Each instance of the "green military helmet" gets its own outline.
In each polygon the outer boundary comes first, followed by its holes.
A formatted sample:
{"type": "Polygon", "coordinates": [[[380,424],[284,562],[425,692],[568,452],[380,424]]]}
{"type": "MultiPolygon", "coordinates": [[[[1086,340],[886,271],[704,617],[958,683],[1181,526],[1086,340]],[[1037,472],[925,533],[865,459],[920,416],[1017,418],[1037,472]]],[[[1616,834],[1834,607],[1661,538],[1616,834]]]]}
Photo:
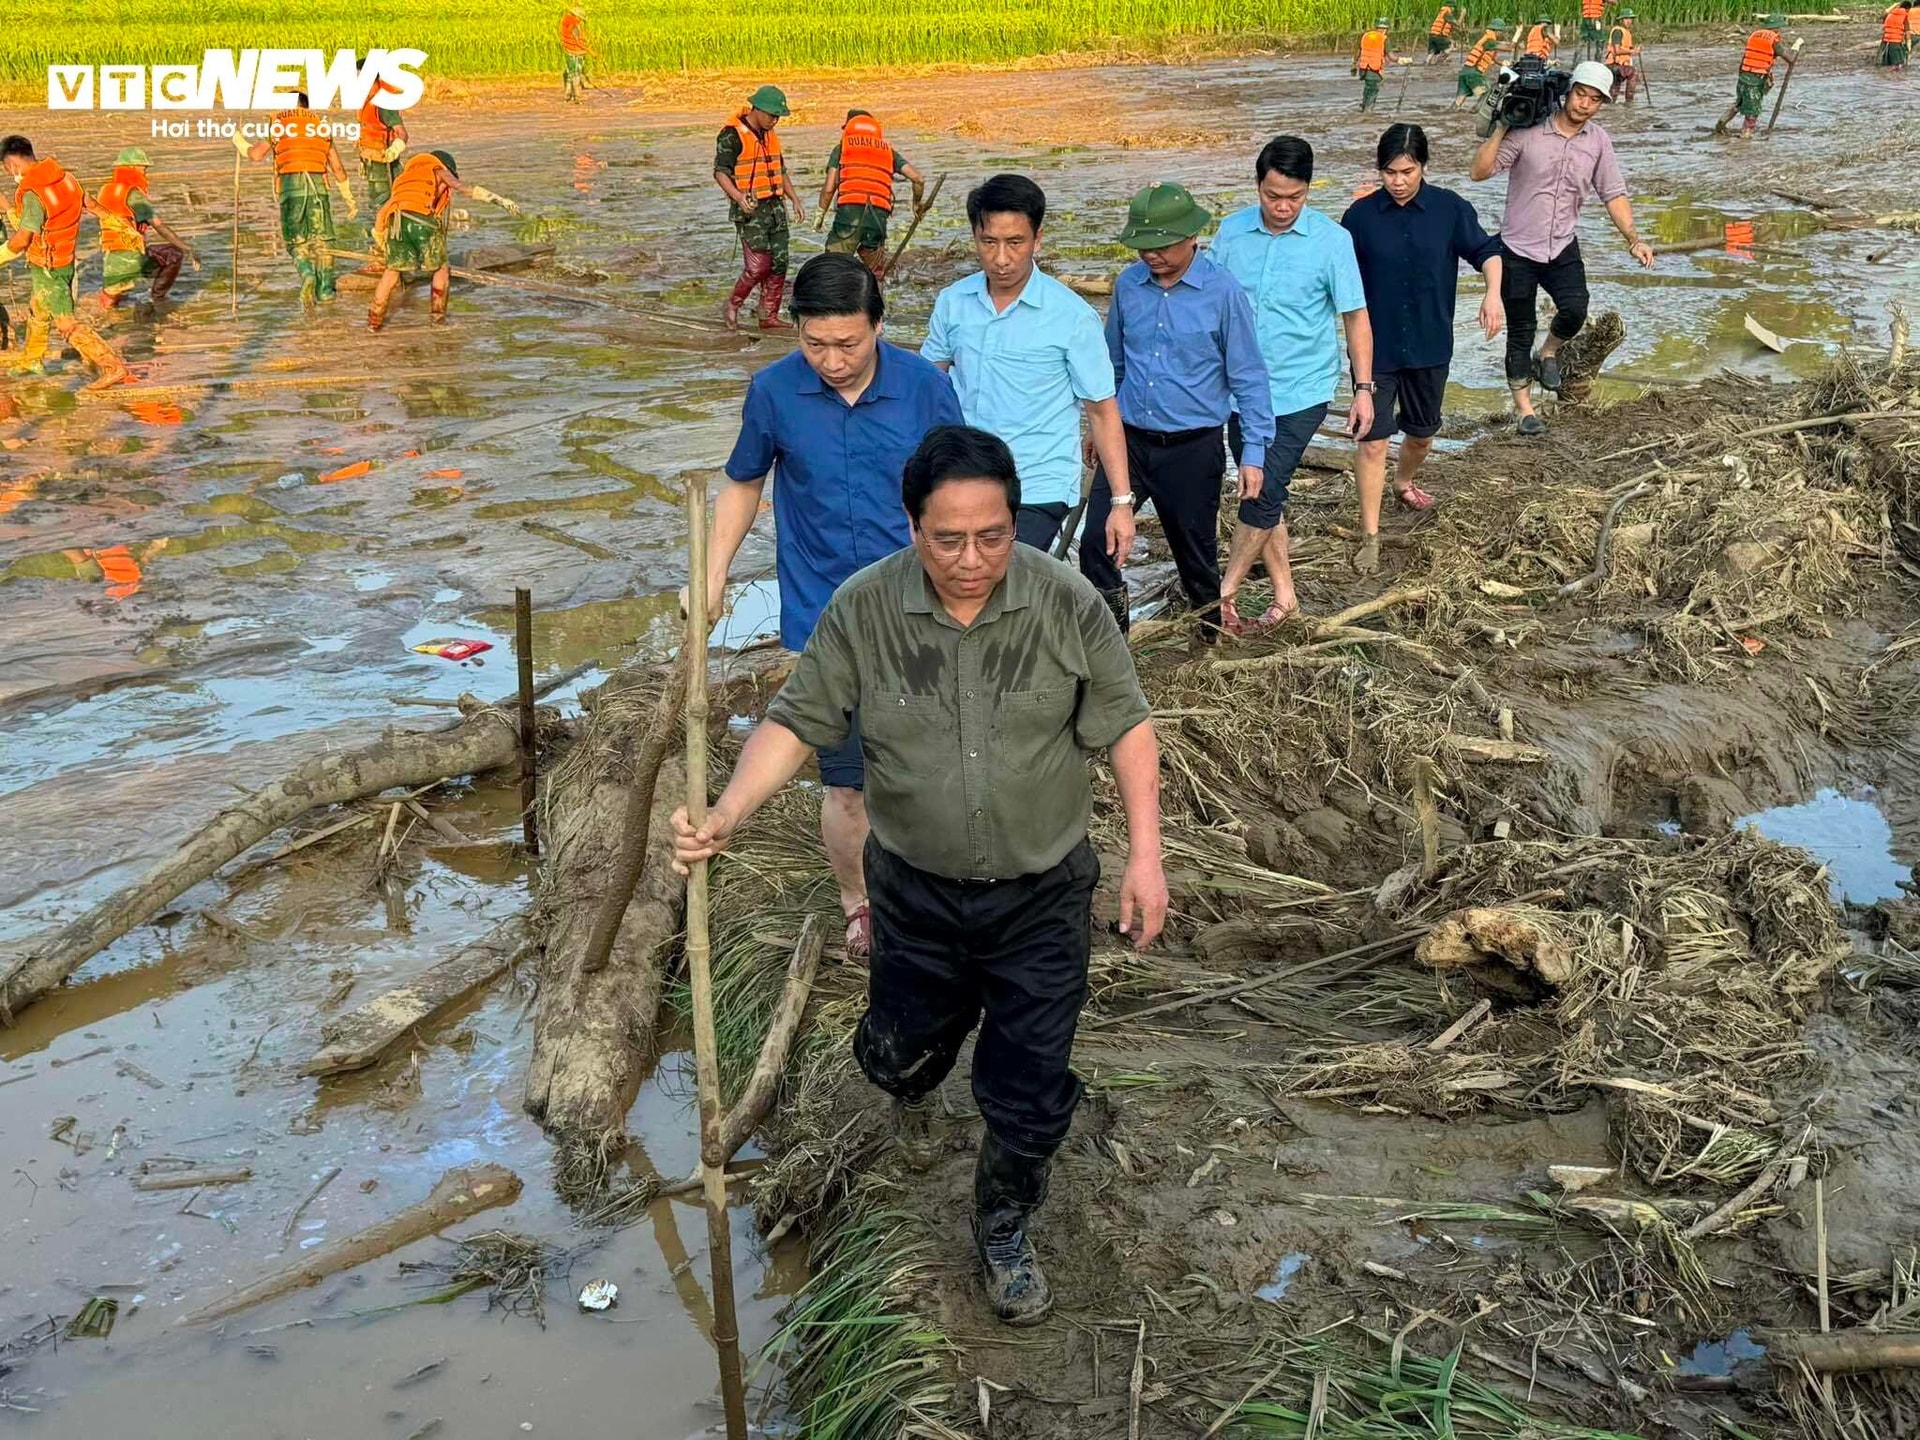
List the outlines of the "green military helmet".
{"type": "Polygon", "coordinates": [[[1509,28],[1509,22],[1503,18],[1496,18],[1487,23],[1487,29],[1497,32],[1504,31],[1509,28]]]}
{"type": "Polygon", "coordinates": [[[771,84],[767,84],[758,88],[749,98],[750,106],[774,117],[785,117],[791,113],[787,98],[781,89],[771,84]]]}
{"type": "Polygon", "coordinates": [[[458,179],[458,172],[456,163],[452,154],[444,150],[433,150],[428,153],[458,179]]]}
{"type": "Polygon", "coordinates": [[[1769,29],[1780,30],[1785,28],[1787,22],[1784,13],[1773,11],[1766,16],[1765,24],[1769,29]]]}
{"type": "Polygon", "coordinates": [[[1391,20],[1385,17],[1381,17],[1375,21],[1375,28],[1386,30],[1391,28],[1391,20]]]}
{"type": "Polygon", "coordinates": [[[150,163],[148,155],[141,147],[131,146],[122,150],[116,158],[115,165],[122,166],[145,168],[150,163]]]}
{"type": "Polygon", "coordinates": [[[1636,12],[1629,8],[1619,11],[1616,16],[1617,20],[1631,20],[1637,18],[1636,12]]]}
{"type": "Polygon", "coordinates": [[[1130,202],[1127,223],[1115,242],[1137,250],[1158,249],[1197,235],[1211,223],[1213,215],[1198,204],[1183,186],[1167,182],[1156,182],[1135,193],[1130,202]]]}
{"type": "Polygon", "coordinates": [[[1536,24],[1546,25],[1555,23],[1551,14],[1543,14],[1537,16],[1536,24]]]}

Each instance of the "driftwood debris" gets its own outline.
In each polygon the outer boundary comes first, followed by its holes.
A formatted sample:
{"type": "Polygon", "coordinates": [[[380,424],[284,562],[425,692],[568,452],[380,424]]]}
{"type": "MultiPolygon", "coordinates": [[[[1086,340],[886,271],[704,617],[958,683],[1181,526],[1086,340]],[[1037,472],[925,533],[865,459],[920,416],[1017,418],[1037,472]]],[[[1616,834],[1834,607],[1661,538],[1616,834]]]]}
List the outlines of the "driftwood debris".
{"type": "MultiPolygon", "coordinates": [[[[470,271],[494,273],[520,269],[551,258],[556,252],[556,246],[549,244],[535,245],[509,245],[476,247],[464,254],[462,268],[470,271]]],[[[378,282],[379,274],[370,270],[342,273],[336,281],[340,289],[372,289],[378,282]]],[[[412,286],[428,282],[432,277],[432,271],[406,272],[403,277],[405,285],[412,286]]]]}
{"type": "Polygon", "coordinates": [[[196,1166],[180,1171],[139,1175],[133,1179],[133,1187],[139,1192],[158,1192],[182,1189],[209,1188],[243,1183],[252,1180],[253,1172],[249,1166],[196,1166]]]}
{"type": "Polygon", "coordinates": [[[0,1025],[11,1025],[13,1015],[62,981],[109,944],[163,912],[172,901],[285,824],[314,809],[508,765],[519,755],[512,714],[486,707],[448,731],[391,732],[366,747],[315,758],[213,817],[185,844],[136,881],[69,923],[0,952],[0,1025]]]}
{"type": "Polygon", "coordinates": [[[1886,1369],[1920,1369],[1920,1334],[1845,1330],[1831,1333],[1774,1332],[1766,1336],[1773,1358],[1790,1363],[1799,1362],[1817,1374],[1854,1374],[1886,1369]]]}
{"type": "Polygon", "coordinates": [[[357,1233],[312,1251],[295,1265],[269,1275],[187,1316],[187,1323],[199,1324],[218,1320],[379,1257],[493,1207],[511,1203],[520,1193],[521,1181],[513,1172],[492,1163],[446,1171],[425,1199],[357,1233]]]}
{"type": "Polygon", "coordinates": [[[1606,361],[1626,338],[1626,327],[1618,311],[1609,309],[1592,320],[1581,332],[1565,343],[1559,354],[1562,374],[1562,385],[1558,397],[1562,403],[1577,406],[1586,403],[1606,361]]]}
{"type": "Polygon", "coordinates": [[[633,1087],[655,1054],[655,1019],[685,906],[685,882],[672,871],[669,818],[685,791],[684,762],[664,753],[656,774],[644,775],[648,744],[655,735],[675,735],[685,690],[671,682],[655,690],[640,673],[621,672],[583,700],[591,718],[586,733],[549,777],[541,793],[541,831],[547,847],[535,931],[543,936],[539,991],[524,1101],[526,1110],[556,1137],[593,1143],[622,1130],[633,1087]],[[590,970],[585,966],[603,902],[614,891],[623,853],[638,829],[629,818],[643,789],[647,816],[642,864],[604,966],[590,970]]]}
{"type": "Polygon", "coordinates": [[[822,954],[823,942],[814,916],[807,916],[791,957],[782,996],[746,1088],[720,1122],[719,1163],[723,1168],[760,1125],[771,1108],[785,1067],[786,1057],[803,1016],[822,954]]]}
{"type": "Polygon", "coordinates": [[[325,1076],[362,1069],[375,1063],[388,1047],[422,1023],[469,996],[504,973],[527,943],[525,918],[516,916],[405,984],[388,990],[322,1026],[323,1047],[302,1067],[301,1074],[325,1076]]]}

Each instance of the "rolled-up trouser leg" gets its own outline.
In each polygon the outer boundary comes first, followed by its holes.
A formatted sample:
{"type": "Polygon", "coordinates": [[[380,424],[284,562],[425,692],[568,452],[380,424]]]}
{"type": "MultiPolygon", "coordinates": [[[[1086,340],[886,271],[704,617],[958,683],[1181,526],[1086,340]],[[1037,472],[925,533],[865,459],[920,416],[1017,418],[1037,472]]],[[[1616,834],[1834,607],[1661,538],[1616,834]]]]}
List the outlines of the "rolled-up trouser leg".
{"type": "Polygon", "coordinates": [[[151,263],[150,299],[157,301],[164,299],[176,282],[185,260],[184,252],[179,247],[165,244],[148,246],[147,258],[151,263]]]}

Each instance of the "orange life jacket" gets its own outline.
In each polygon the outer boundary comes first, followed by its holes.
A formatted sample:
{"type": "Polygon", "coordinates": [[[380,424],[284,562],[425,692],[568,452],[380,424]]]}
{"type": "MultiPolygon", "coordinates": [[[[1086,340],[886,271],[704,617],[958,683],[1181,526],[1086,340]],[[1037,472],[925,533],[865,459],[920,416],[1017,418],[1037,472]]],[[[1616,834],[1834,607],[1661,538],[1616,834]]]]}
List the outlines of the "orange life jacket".
{"type": "Polygon", "coordinates": [[[316,132],[324,118],[309,111],[295,110],[284,111],[273,117],[273,122],[287,132],[271,141],[276,175],[325,173],[331,143],[330,138],[316,132]]]}
{"type": "Polygon", "coordinates": [[[1365,71],[1380,72],[1384,70],[1388,39],[1387,33],[1377,30],[1368,30],[1362,36],[1356,68],[1365,71]]]}
{"type": "Polygon", "coordinates": [[[382,208],[383,215],[388,209],[437,218],[448,210],[453,192],[446,167],[430,153],[420,153],[409,158],[393,181],[389,200],[382,208]]]}
{"type": "Polygon", "coordinates": [[[1555,48],[1548,36],[1549,25],[1544,24],[1536,24],[1528,30],[1523,48],[1525,54],[1536,56],[1543,59],[1551,59],[1555,48]]]}
{"type": "Polygon", "coordinates": [[[745,122],[749,107],[743,107],[731,122],[742,143],[742,152],[736,163],[733,178],[740,191],[759,202],[782,194],[783,162],[781,143],[777,134],[771,131],[762,136],[745,122]]]}
{"type": "Polygon", "coordinates": [[[1450,37],[1453,31],[1452,6],[1442,6],[1430,27],[1429,33],[1435,36],[1450,37]]]}
{"type": "Polygon", "coordinates": [[[1775,48],[1779,38],[1779,33],[1769,29],[1762,29],[1751,34],[1746,44],[1740,68],[1743,73],[1769,74],[1775,61],[1775,48]]]}
{"type": "Polygon", "coordinates": [[[359,112],[360,135],[357,144],[358,153],[365,160],[377,160],[398,136],[399,127],[387,125],[380,116],[382,94],[399,94],[398,90],[381,80],[359,112]]]}
{"type": "Polygon", "coordinates": [[[145,194],[148,189],[147,176],[139,167],[116,166],[111,180],[102,186],[95,199],[101,209],[125,222],[125,227],[101,226],[101,244],[103,251],[143,253],[146,247],[144,229],[134,217],[129,196],[136,191],[145,194]]]}
{"type": "Polygon", "coordinates": [[[45,213],[45,219],[33,235],[26,251],[27,263],[47,269],[57,269],[73,263],[84,204],[84,192],[80,184],[51,157],[35,162],[19,179],[12,207],[17,213],[28,196],[36,197],[45,213]]]}
{"type": "Polygon", "coordinates": [[[1468,53],[1465,63],[1468,66],[1480,69],[1483,73],[1489,71],[1497,60],[1498,33],[1488,28],[1468,53]]]}
{"type": "Polygon", "coordinates": [[[589,48],[584,33],[584,19],[571,13],[562,15],[559,26],[560,43],[564,52],[570,54],[586,54],[589,48]]]}
{"type": "Polygon", "coordinates": [[[1625,24],[1616,24],[1610,32],[1605,61],[1610,66],[1631,67],[1638,52],[1630,26],[1625,24]]]}
{"type": "Polygon", "coordinates": [[[1606,0],[1581,0],[1581,14],[1583,19],[1590,20],[1597,20],[1603,17],[1606,0]]]}
{"type": "Polygon", "coordinates": [[[893,182],[895,155],[878,122],[870,116],[860,115],[849,119],[842,131],[838,189],[835,193],[835,206],[866,205],[889,213],[893,207],[893,182]]]}
{"type": "Polygon", "coordinates": [[[1904,42],[1909,31],[1909,11],[1902,6],[1895,6],[1886,13],[1883,23],[1883,43],[1890,45],[1897,45],[1904,42]]]}

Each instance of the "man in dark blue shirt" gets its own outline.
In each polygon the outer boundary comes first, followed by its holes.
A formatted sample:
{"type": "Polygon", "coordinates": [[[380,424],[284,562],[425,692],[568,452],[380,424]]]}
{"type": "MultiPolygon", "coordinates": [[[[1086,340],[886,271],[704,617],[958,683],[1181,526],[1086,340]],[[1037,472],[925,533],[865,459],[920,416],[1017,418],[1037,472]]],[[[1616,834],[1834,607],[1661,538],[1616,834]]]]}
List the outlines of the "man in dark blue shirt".
{"type": "MultiPolygon", "coordinates": [[[[725,469],[731,483],[717,499],[709,548],[709,614],[719,615],[730,564],[755,520],[768,471],[779,469],[773,498],[782,645],[803,651],[833,591],[857,571],[909,545],[911,537],[901,489],[903,468],[930,427],[964,422],[960,405],[949,379],[934,365],[881,339],[884,300],[873,273],[852,254],[824,254],[807,261],[796,278],[789,310],[798,328],[800,349],[761,370],[748,385],[741,432],[725,469]]],[[[823,784],[822,837],[840,889],[850,958],[868,954],[871,933],[862,857],[868,826],[863,793],[865,772],[857,714],[846,742],[817,754],[823,784]]]]}
{"type": "Polygon", "coordinates": [[[1374,348],[1375,422],[1360,440],[1357,472],[1363,540],[1353,560],[1356,568],[1366,574],[1378,569],[1380,512],[1385,486],[1388,442],[1396,430],[1402,433],[1395,487],[1400,504],[1415,510],[1429,509],[1435,501],[1416,481],[1441,423],[1444,394],[1453,352],[1455,307],[1459,265],[1464,261],[1485,273],[1486,293],[1479,311],[1479,325],[1490,340],[1505,324],[1500,292],[1502,257],[1500,241],[1484,232],[1471,203],[1454,192],[1424,182],[1429,143],[1420,125],[1392,125],[1382,136],[1376,149],[1383,187],[1351,204],[1341,222],[1352,236],[1372,324],[1374,348]]]}

